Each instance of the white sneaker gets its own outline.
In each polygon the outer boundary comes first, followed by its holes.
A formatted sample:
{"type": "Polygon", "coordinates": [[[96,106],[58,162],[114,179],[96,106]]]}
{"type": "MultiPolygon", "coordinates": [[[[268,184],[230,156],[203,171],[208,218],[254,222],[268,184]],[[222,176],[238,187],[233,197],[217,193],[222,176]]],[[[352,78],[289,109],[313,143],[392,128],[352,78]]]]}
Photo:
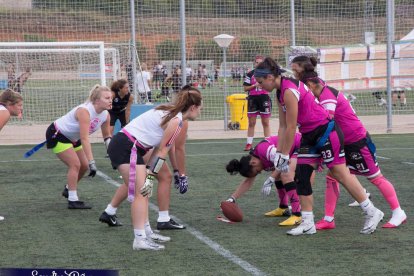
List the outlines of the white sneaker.
{"type": "MultiPolygon", "coordinates": [[[[350,207],[358,207],[361,205],[356,201],[353,202],[347,205],[350,207]]],[[[371,198],[369,191],[368,193],[366,189],[364,189],[364,190],[366,194],[369,199],[371,198]]]]}
{"type": "Polygon", "coordinates": [[[384,213],[380,210],[376,208],[373,214],[372,215],[366,214],[365,215],[365,221],[363,229],[361,229],[360,233],[363,234],[369,234],[373,233],[376,229],[380,221],[382,221],[383,217],[384,217],[384,213]]]}
{"type": "Polygon", "coordinates": [[[299,226],[288,231],[287,232],[288,235],[298,236],[299,235],[306,235],[315,234],[316,232],[316,228],[314,223],[305,223],[302,219],[302,223],[299,226]]]}
{"type": "Polygon", "coordinates": [[[135,238],[133,242],[133,249],[136,250],[151,250],[155,251],[162,250],[166,247],[162,245],[160,245],[154,242],[149,238],[135,238]]]}
{"type": "Polygon", "coordinates": [[[164,236],[154,232],[153,231],[150,235],[146,235],[148,236],[155,242],[167,242],[171,240],[171,238],[167,236],[164,236]]]}
{"type": "Polygon", "coordinates": [[[2,216],[0,216],[0,221],[4,220],[5,218],[2,216]]]}

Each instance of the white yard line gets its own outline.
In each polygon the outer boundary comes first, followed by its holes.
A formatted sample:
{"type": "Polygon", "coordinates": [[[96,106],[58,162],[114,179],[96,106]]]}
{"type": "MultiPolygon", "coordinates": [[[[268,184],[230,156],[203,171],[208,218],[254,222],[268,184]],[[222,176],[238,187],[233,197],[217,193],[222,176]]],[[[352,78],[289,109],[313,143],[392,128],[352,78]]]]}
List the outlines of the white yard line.
{"type": "MultiPolygon", "coordinates": [[[[267,275],[256,267],[247,262],[235,255],[231,253],[231,252],[212,240],[194,228],[187,225],[186,230],[192,235],[204,243],[211,248],[216,252],[221,255],[225,258],[239,266],[243,269],[249,273],[253,275],[267,275]]],[[[122,185],[101,171],[97,171],[97,175],[103,178],[107,182],[116,187],[122,185]]],[[[158,206],[150,202],[149,205],[152,211],[158,212],[158,206]]],[[[174,216],[171,216],[174,220],[181,224],[184,224],[184,222],[174,216]]]]}

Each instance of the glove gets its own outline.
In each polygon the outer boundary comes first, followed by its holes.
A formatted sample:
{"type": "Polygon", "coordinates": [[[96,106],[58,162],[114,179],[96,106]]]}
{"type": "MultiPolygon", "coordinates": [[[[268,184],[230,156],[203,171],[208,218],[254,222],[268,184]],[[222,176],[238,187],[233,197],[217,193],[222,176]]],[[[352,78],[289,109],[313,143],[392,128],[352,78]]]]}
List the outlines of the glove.
{"type": "Polygon", "coordinates": [[[180,194],[183,194],[187,192],[188,188],[188,177],[185,175],[179,177],[179,190],[180,194]]]}
{"type": "Polygon", "coordinates": [[[176,189],[179,189],[180,187],[180,177],[179,172],[178,170],[174,170],[174,185],[176,189]]]}
{"type": "Polygon", "coordinates": [[[273,186],[275,182],[275,177],[274,179],[271,175],[264,183],[261,191],[263,196],[265,197],[270,195],[272,186],[273,186]]]}
{"type": "Polygon", "coordinates": [[[94,160],[90,160],[92,161],[89,161],[89,168],[90,172],[88,176],[93,177],[95,176],[97,172],[97,168],[94,160]]]}
{"type": "Polygon", "coordinates": [[[140,191],[141,195],[145,197],[146,196],[151,197],[152,195],[153,183],[155,179],[154,175],[149,174],[148,173],[144,184],[140,191]]]}
{"type": "Polygon", "coordinates": [[[236,199],[232,196],[231,196],[225,201],[235,203],[236,201],[236,199]]]}
{"type": "Polygon", "coordinates": [[[278,152],[277,152],[274,159],[274,163],[275,169],[283,173],[287,173],[289,170],[289,155],[283,155],[282,153],[278,152]]]}

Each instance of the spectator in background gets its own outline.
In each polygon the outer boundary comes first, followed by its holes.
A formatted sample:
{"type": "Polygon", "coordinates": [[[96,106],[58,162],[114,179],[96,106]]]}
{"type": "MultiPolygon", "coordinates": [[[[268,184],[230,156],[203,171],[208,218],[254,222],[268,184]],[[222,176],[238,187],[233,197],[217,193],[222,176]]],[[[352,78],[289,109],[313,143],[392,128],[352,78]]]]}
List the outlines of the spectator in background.
{"type": "Polygon", "coordinates": [[[127,80],[129,85],[129,89],[130,93],[133,93],[134,91],[134,86],[133,88],[134,83],[133,76],[133,67],[131,62],[129,62],[125,65],[125,69],[127,80]]]}
{"type": "Polygon", "coordinates": [[[142,102],[145,102],[149,104],[152,104],[151,92],[152,80],[151,74],[148,70],[147,72],[147,67],[146,63],[142,63],[141,67],[141,71],[137,71],[137,88],[142,102]]]}
{"type": "MultiPolygon", "coordinates": [[[[248,123],[247,141],[244,151],[251,151],[254,136],[256,121],[258,115],[260,115],[264,133],[265,138],[270,138],[270,127],[269,123],[271,114],[271,108],[272,106],[270,97],[269,92],[263,89],[259,83],[255,80],[254,73],[255,69],[251,70],[253,71],[248,72],[244,81],[243,85],[244,91],[248,93],[248,105],[247,110],[249,125],[248,123]]],[[[256,66],[265,59],[261,56],[256,56],[254,61],[256,66]]]]}
{"type": "Polygon", "coordinates": [[[192,84],[193,78],[193,71],[190,65],[188,64],[187,63],[186,72],[185,70],[186,76],[186,80],[187,84],[192,84]]]}
{"type": "Polygon", "coordinates": [[[154,64],[153,71],[154,89],[155,89],[159,90],[161,86],[162,78],[162,65],[159,63],[155,62],[154,64]]]}
{"type": "Polygon", "coordinates": [[[206,88],[207,84],[208,72],[205,64],[204,63],[201,67],[201,86],[204,90],[206,88]]]}
{"type": "Polygon", "coordinates": [[[19,77],[15,78],[15,68],[14,66],[11,62],[8,66],[8,87],[16,92],[21,93],[23,89],[23,87],[26,82],[32,74],[31,68],[30,67],[26,68],[24,73],[22,73],[19,77]]]}
{"type": "Polygon", "coordinates": [[[400,88],[397,88],[392,91],[392,103],[395,108],[397,105],[398,100],[399,102],[401,107],[405,106],[406,105],[406,101],[405,92],[404,90],[400,88]]]}

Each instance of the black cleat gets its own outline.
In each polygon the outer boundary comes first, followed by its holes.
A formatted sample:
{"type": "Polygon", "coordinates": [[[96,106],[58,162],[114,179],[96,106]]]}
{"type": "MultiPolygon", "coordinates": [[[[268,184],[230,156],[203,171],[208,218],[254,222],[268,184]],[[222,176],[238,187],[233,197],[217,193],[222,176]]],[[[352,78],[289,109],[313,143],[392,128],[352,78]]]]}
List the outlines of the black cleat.
{"type": "Polygon", "coordinates": [[[163,222],[157,222],[157,229],[160,230],[179,230],[187,228],[183,225],[181,225],[176,222],[172,219],[169,220],[171,221],[163,222]]]}
{"type": "Polygon", "coordinates": [[[62,190],[62,196],[66,198],[68,198],[68,189],[65,185],[63,192],[62,190]]]}
{"type": "Polygon", "coordinates": [[[104,211],[99,218],[99,221],[103,223],[107,223],[110,226],[122,226],[122,224],[118,219],[116,215],[110,215],[108,214],[104,211]]]}
{"type": "Polygon", "coordinates": [[[91,209],[92,207],[90,205],[86,205],[83,201],[68,201],[68,209],[91,209]]]}

